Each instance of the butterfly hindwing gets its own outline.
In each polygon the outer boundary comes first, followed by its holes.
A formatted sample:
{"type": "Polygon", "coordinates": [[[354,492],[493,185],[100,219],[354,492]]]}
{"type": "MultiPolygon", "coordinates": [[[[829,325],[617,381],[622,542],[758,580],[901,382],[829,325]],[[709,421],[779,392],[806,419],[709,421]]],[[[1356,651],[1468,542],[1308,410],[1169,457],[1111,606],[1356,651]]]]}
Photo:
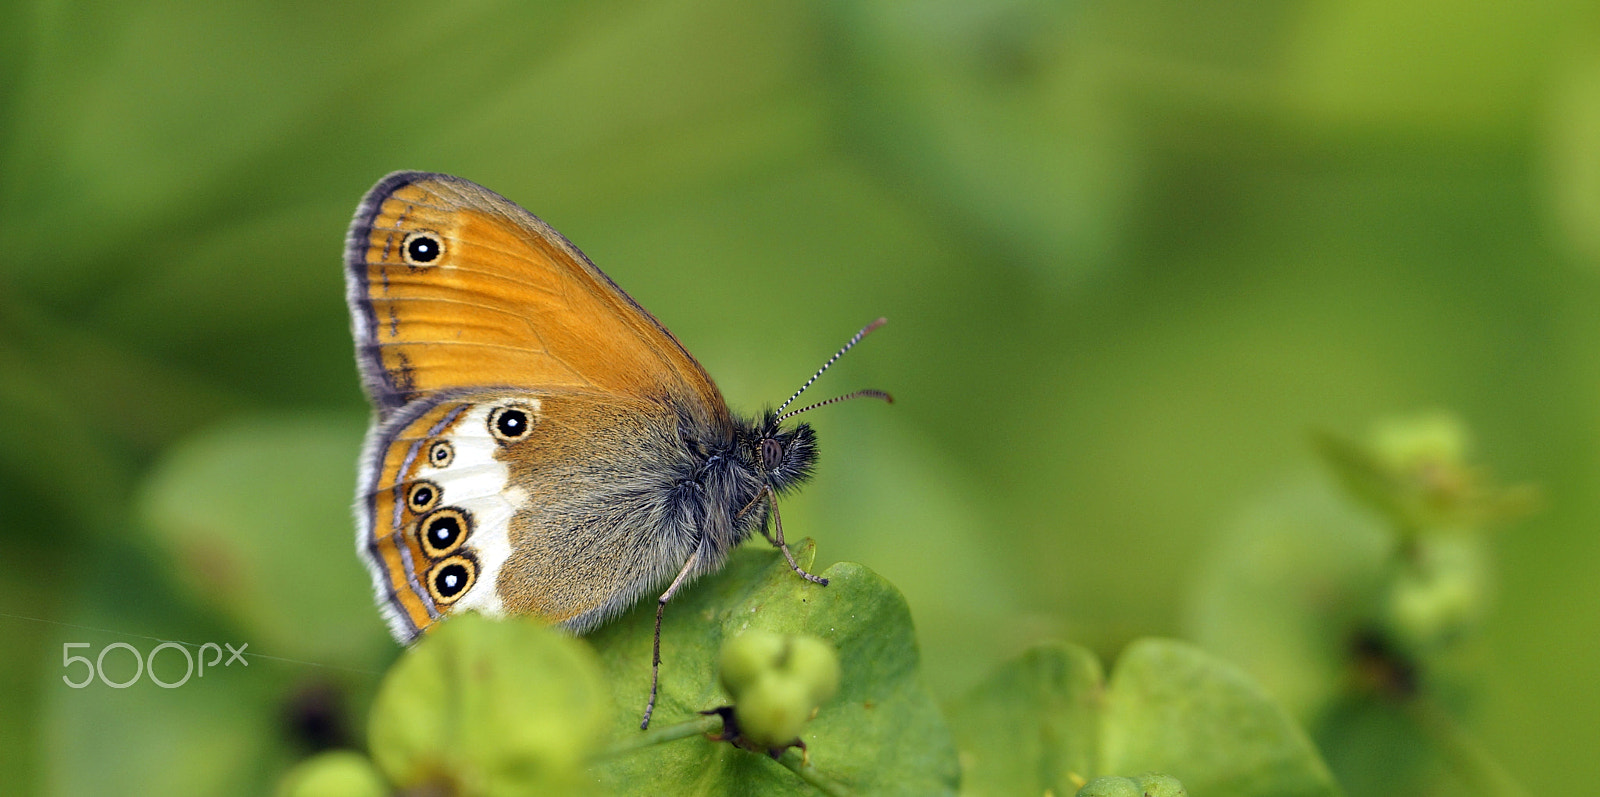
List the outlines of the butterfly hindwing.
{"type": "Polygon", "coordinates": [[[451,610],[472,609],[491,614],[536,614],[582,632],[627,605],[687,557],[697,542],[696,526],[704,515],[703,494],[683,481],[694,465],[684,459],[673,418],[663,418],[661,405],[622,397],[565,391],[539,392],[500,390],[446,393],[407,405],[371,431],[359,495],[358,547],[369,565],[385,615],[395,636],[407,642],[451,610]]]}
{"type": "Polygon", "coordinates": [[[470,432],[473,404],[469,401],[415,402],[369,431],[358,495],[358,549],[369,566],[384,615],[397,639],[410,640],[455,604],[487,593],[475,588],[486,563],[483,548],[495,549],[493,523],[503,529],[512,509],[504,500],[505,470],[482,445],[482,436],[470,432]]]}

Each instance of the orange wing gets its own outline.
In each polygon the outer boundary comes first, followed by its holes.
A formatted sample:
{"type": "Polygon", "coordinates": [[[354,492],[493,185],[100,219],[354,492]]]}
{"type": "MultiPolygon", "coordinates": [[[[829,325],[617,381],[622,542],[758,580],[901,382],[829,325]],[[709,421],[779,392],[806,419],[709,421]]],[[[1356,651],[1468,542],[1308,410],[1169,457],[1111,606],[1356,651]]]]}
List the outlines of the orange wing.
{"type": "Polygon", "coordinates": [[[346,246],[346,278],[358,356],[367,392],[384,417],[424,394],[459,388],[508,387],[617,393],[647,399],[696,399],[715,416],[727,417],[727,408],[712,380],[670,332],[612,282],[563,236],[511,201],[470,181],[440,173],[398,172],[385,177],[364,198],[351,225],[346,246]]]}

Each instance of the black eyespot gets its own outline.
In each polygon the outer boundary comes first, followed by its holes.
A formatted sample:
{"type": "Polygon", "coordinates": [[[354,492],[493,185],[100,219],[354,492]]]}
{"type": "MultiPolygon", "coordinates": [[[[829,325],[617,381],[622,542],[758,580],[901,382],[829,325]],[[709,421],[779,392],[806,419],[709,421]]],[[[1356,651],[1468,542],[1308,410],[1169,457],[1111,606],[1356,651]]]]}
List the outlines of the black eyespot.
{"type": "Polygon", "coordinates": [[[507,410],[499,415],[496,421],[496,430],[504,437],[518,437],[525,433],[526,427],[526,414],[517,410],[507,410]]]}
{"type": "Polygon", "coordinates": [[[438,441],[431,446],[429,452],[429,461],[435,467],[440,468],[448,466],[453,459],[453,449],[450,443],[446,441],[438,441]]]}
{"type": "Polygon", "coordinates": [[[418,527],[419,540],[425,553],[432,558],[445,556],[455,551],[462,543],[471,531],[470,521],[465,511],[452,507],[445,507],[435,511],[423,518],[418,527]]]}
{"type": "Polygon", "coordinates": [[[488,420],[489,432],[502,443],[512,442],[527,436],[535,420],[529,412],[518,406],[496,407],[490,414],[488,420]]]}
{"type": "Polygon", "coordinates": [[[434,264],[443,254],[443,241],[434,231],[421,230],[408,234],[402,243],[402,254],[407,263],[414,266],[425,266],[434,264]]]}
{"type": "Polygon", "coordinates": [[[475,580],[477,564],[470,556],[458,555],[444,560],[435,565],[429,573],[427,579],[429,590],[436,603],[447,604],[452,603],[471,588],[475,580]]]}
{"type": "Polygon", "coordinates": [[[408,492],[407,499],[408,506],[415,514],[425,512],[433,507],[440,500],[441,492],[437,485],[427,481],[418,481],[412,485],[408,492]]]}

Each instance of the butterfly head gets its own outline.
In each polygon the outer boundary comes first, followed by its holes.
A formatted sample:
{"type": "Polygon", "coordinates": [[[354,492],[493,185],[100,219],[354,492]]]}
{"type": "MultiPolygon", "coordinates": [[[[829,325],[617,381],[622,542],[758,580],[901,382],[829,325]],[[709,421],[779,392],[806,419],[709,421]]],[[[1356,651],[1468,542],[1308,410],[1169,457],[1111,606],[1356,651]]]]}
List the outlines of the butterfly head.
{"type": "Polygon", "coordinates": [[[811,476],[817,457],[816,433],[809,424],[801,423],[788,430],[782,429],[782,421],[776,412],[768,410],[756,427],[751,442],[752,460],[767,486],[780,493],[805,481],[811,476]]]}
{"type": "Polygon", "coordinates": [[[766,485],[777,493],[803,482],[810,477],[817,458],[816,433],[809,424],[799,423],[791,430],[784,430],[783,422],[793,416],[837,402],[866,397],[892,402],[890,395],[880,390],[861,390],[787,412],[783,411],[802,394],[834,363],[862,339],[885,322],[881,317],[858,332],[785,402],[775,410],[765,412],[760,422],[753,427],[750,442],[750,459],[761,475],[766,485]]]}

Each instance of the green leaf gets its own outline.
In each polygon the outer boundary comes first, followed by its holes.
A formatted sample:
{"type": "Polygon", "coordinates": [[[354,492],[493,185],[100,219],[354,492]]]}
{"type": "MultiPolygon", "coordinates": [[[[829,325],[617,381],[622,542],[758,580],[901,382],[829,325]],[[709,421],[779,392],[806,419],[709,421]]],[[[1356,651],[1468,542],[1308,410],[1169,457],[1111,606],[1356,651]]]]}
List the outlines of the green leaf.
{"type": "Polygon", "coordinates": [[[1078,790],[1075,797],[1187,797],[1187,790],[1174,778],[1160,774],[1148,774],[1137,778],[1113,777],[1097,778],[1078,790]]]}
{"type": "Polygon", "coordinates": [[[1324,480],[1294,483],[1260,499],[1215,543],[1213,551],[1199,564],[1186,632],[1203,647],[1244,668],[1303,723],[1314,727],[1317,716],[1346,689],[1352,641],[1373,626],[1372,614],[1383,591],[1384,577],[1399,545],[1395,535],[1373,515],[1340,498],[1324,480]]]}
{"type": "Polygon", "coordinates": [[[384,797],[390,790],[370,760],[354,751],[340,750],[319,754],[297,765],[280,783],[277,797],[384,797]]]}
{"type": "Polygon", "coordinates": [[[1387,515],[1402,533],[1479,529],[1526,515],[1538,508],[1540,492],[1530,485],[1500,486],[1485,468],[1468,465],[1469,434],[1460,421],[1449,413],[1432,413],[1409,417],[1392,418],[1377,426],[1364,442],[1350,441],[1333,434],[1319,433],[1315,439],[1321,454],[1350,495],[1387,515]]]}
{"type": "Polygon", "coordinates": [[[31,686],[41,701],[34,726],[42,747],[43,793],[65,797],[91,797],[108,794],[263,794],[305,749],[292,719],[297,699],[307,689],[332,695],[324,729],[337,740],[344,720],[337,706],[346,699],[365,701],[363,674],[314,666],[308,661],[258,657],[262,645],[188,599],[164,575],[174,564],[138,547],[132,534],[76,564],[82,587],[43,642],[46,654],[31,686]],[[62,682],[63,673],[80,683],[87,665],[61,666],[68,655],[85,655],[104,677],[76,689],[62,682]],[[239,648],[244,654],[234,662],[221,645],[239,648]],[[176,650],[162,640],[188,642],[176,650]],[[125,688],[112,688],[108,683],[132,682],[125,688]],[[195,646],[212,642],[209,651],[195,646]]]}
{"type": "Polygon", "coordinates": [[[845,38],[841,62],[851,78],[845,109],[866,146],[918,186],[918,194],[964,225],[981,230],[990,241],[1058,285],[1072,283],[1106,262],[1128,220],[1146,156],[1115,109],[1105,103],[1105,81],[1127,69],[1098,53],[1077,5],[1035,1],[979,3],[946,0],[927,4],[833,3],[834,24],[845,38]]]}
{"type": "Polygon", "coordinates": [[[1134,643],[1119,659],[1108,689],[1101,762],[1105,773],[1159,771],[1178,777],[1192,792],[1209,795],[1275,795],[1279,797],[1338,794],[1337,786],[1309,740],[1284,710],[1240,670],[1184,643],[1152,639],[1134,643]]]}
{"type": "MultiPolygon", "coordinates": [[[[1390,520],[1365,511],[1321,479],[1296,484],[1260,498],[1199,568],[1188,631],[1200,644],[1244,668],[1304,724],[1343,786],[1359,794],[1451,793],[1459,784],[1443,775],[1460,733],[1418,718],[1430,712],[1462,712],[1477,694],[1475,646],[1491,596],[1487,540],[1481,532],[1464,527],[1415,534],[1405,543],[1390,520]]],[[[1401,447],[1390,433],[1388,461],[1400,460],[1393,452],[1448,450],[1413,432],[1401,447]]],[[[1484,758],[1477,742],[1468,740],[1469,760],[1484,758]]]]}
{"type": "MultiPolygon", "coordinates": [[[[60,667],[45,671],[47,679],[38,687],[45,695],[40,724],[45,750],[44,767],[49,794],[61,797],[92,797],[109,794],[159,794],[182,795],[262,793],[271,782],[270,774],[291,762],[282,727],[284,677],[257,664],[208,671],[171,690],[155,685],[147,672],[128,688],[114,689],[97,680],[81,689],[69,688],[60,681],[60,667]]],[[[93,641],[89,649],[75,648],[69,652],[96,660],[111,644],[126,642],[147,659],[158,642],[79,632],[75,641],[93,641]]],[[[133,652],[115,648],[103,659],[107,679],[118,684],[134,677],[133,652]]],[[[183,671],[174,672],[182,657],[169,649],[158,655],[162,678],[170,684],[181,680],[183,671]]],[[[65,657],[59,644],[53,650],[58,663],[65,657]]],[[[72,678],[81,678],[82,667],[72,668],[72,678]]]]}
{"type": "Polygon", "coordinates": [[[369,741],[374,759],[391,781],[402,788],[445,787],[450,794],[473,795],[582,793],[584,763],[600,742],[607,714],[604,689],[594,656],[582,643],[528,619],[495,621],[470,613],[448,619],[407,652],[384,679],[370,717],[369,741]]]}
{"type": "Polygon", "coordinates": [[[1186,644],[1163,640],[1143,640],[1128,647],[1108,682],[1101,678],[1098,663],[1088,651],[1056,643],[1037,647],[1005,666],[956,705],[951,714],[967,767],[963,793],[974,795],[1071,794],[1090,778],[1159,772],[1170,775],[1198,795],[1339,795],[1339,790],[1310,742],[1284,711],[1240,671],[1186,644]]]}
{"type": "Polygon", "coordinates": [[[972,795],[1072,794],[1079,790],[1072,776],[1086,777],[1097,768],[1099,740],[1098,716],[1104,701],[1103,671],[1097,659],[1084,649],[1059,643],[1047,643],[1026,651],[968,694],[952,714],[964,769],[964,792],[972,795]]]}
{"type": "MultiPolygon", "coordinates": [[[[721,573],[706,577],[668,605],[662,629],[661,691],[652,729],[700,719],[696,712],[728,703],[714,670],[723,640],[747,629],[817,636],[835,646],[841,668],[840,691],[802,732],[813,771],[859,795],[952,794],[959,776],[952,736],[922,682],[913,625],[903,597],[887,582],[860,564],[838,562],[823,574],[831,582],[825,587],[801,580],[775,551],[739,550],[721,573]]],[[[593,771],[612,791],[628,793],[647,783],[654,795],[750,794],[816,794],[812,787],[771,758],[697,736],[620,754],[596,765],[593,771]]],[[[648,601],[590,637],[602,658],[617,701],[611,723],[614,742],[619,748],[638,743],[640,714],[648,696],[655,603],[648,601]]],[[[802,567],[811,563],[815,548],[808,540],[794,550],[802,567]]]]}
{"type": "Polygon", "coordinates": [[[239,417],[194,435],[166,452],[142,487],[139,508],[149,538],[171,564],[168,570],[199,604],[215,607],[237,622],[256,652],[349,667],[374,667],[394,651],[370,596],[370,582],[353,550],[353,525],[349,508],[355,477],[355,460],[363,424],[355,415],[304,416],[256,415],[239,417]]]}

